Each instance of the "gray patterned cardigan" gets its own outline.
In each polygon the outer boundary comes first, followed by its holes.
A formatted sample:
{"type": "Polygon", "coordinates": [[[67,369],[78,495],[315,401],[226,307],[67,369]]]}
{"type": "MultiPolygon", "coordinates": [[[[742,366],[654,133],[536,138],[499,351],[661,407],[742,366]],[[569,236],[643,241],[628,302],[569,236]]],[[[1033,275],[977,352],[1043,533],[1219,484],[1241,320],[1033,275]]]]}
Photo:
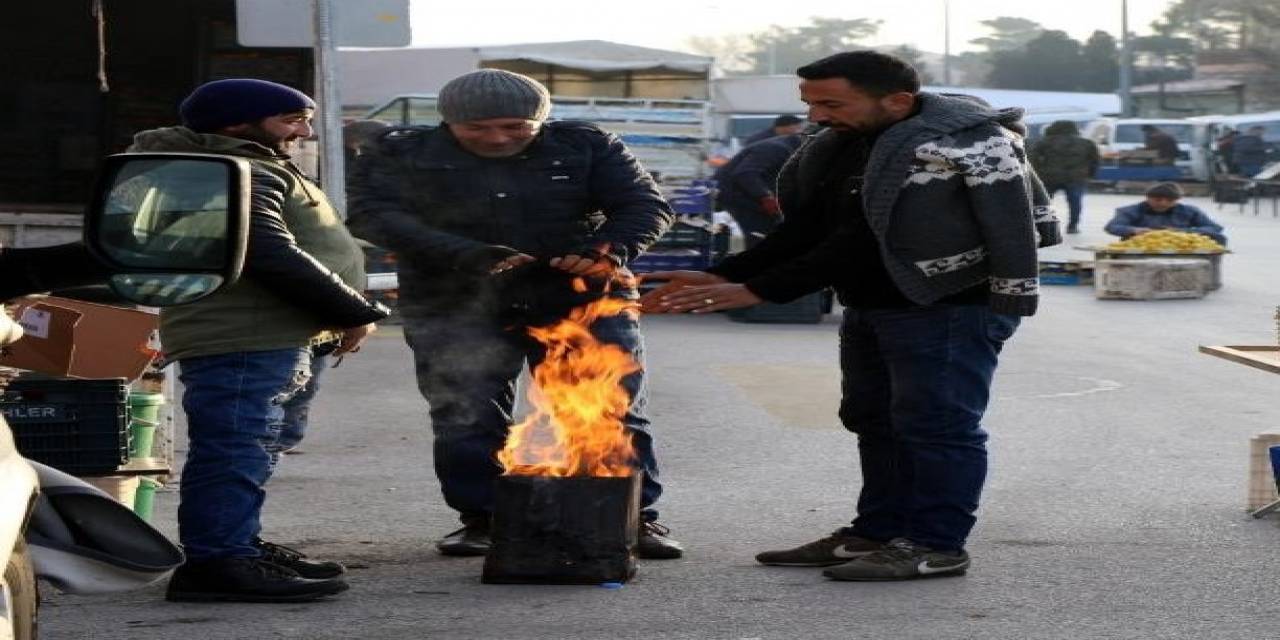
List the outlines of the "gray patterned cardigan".
{"type": "MultiPolygon", "coordinates": [[[[866,169],[862,196],[868,222],[878,241],[889,276],[908,299],[923,306],[986,281],[990,286],[990,308],[999,313],[1023,316],[1035,314],[1038,297],[1038,263],[1035,249],[1060,243],[1062,239],[1045,190],[1029,166],[1023,144],[1020,109],[993,110],[974,97],[921,93],[919,113],[886,129],[874,145],[866,169]]],[[[811,137],[788,162],[779,178],[778,192],[784,212],[812,206],[820,179],[840,146],[839,133],[828,130],[811,137]]]]}

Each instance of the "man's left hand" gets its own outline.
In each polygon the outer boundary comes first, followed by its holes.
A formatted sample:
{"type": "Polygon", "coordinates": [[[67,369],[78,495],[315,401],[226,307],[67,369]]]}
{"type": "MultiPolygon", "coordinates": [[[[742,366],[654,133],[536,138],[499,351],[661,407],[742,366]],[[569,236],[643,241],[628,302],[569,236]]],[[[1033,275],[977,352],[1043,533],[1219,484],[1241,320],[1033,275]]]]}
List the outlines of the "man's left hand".
{"type": "Polygon", "coordinates": [[[605,276],[610,274],[616,269],[616,265],[606,257],[595,258],[572,254],[554,258],[549,261],[550,266],[574,275],[587,276],[605,276]]]}
{"type": "Polygon", "coordinates": [[[684,287],[663,297],[661,302],[668,312],[680,312],[705,313],[746,307],[762,303],[763,299],[750,291],[745,285],[738,283],[722,283],[684,287]]]}

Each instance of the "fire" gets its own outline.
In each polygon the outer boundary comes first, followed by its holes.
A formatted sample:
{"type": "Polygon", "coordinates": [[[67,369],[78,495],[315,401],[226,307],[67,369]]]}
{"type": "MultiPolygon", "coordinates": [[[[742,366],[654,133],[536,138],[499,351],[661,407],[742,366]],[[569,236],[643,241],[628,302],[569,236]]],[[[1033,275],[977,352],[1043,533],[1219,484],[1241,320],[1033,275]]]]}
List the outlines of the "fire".
{"type": "MultiPolygon", "coordinates": [[[[529,334],[546,347],[546,359],[533,370],[533,383],[528,394],[533,409],[529,417],[513,427],[498,458],[507,475],[625,477],[632,472],[633,447],[623,421],[631,400],[622,383],[623,378],[641,369],[627,351],[615,345],[600,343],[589,333],[588,327],[599,318],[636,312],[637,302],[606,297],[573,310],[567,318],[552,326],[529,329],[529,334]]],[[[585,291],[585,283],[579,279],[574,281],[575,290],[585,291]]]]}

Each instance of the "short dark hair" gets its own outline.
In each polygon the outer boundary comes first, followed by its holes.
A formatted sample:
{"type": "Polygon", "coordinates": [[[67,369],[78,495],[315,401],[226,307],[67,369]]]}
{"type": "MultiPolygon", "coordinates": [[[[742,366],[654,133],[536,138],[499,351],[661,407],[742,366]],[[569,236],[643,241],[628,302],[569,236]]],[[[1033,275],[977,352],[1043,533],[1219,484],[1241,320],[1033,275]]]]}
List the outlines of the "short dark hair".
{"type": "Polygon", "coordinates": [[[871,50],[860,50],[838,53],[800,67],[795,73],[804,80],[818,80],[834,78],[844,78],[853,86],[877,97],[899,92],[918,93],[920,89],[920,79],[917,70],[904,60],[895,56],[871,50]]]}
{"type": "Polygon", "coordinates": [[[802,124],[804,120],[794,115],[780,115],[775,118],[773,122],[773,127],[789,126],[798,124],[802,124]]]}

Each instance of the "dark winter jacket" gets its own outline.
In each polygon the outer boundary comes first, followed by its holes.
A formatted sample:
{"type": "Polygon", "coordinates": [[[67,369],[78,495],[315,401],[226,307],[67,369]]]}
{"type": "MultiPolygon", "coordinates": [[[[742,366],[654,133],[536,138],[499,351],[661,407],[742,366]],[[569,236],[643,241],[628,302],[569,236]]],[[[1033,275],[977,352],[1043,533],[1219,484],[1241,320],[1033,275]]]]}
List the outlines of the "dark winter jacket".
{"type": "Polygon", "coordinates": [[[1164,213],[1155,212],[1144,202],[1117,209],[1113,218],[1105,227],[1106,232],[1124,238],[1130,237],[1137,233],[1136,229],[1167,229],[1197,233],[1207,236],[1224,245],[1228,244],[1226,238],[1222,233],[1223,227],[1197,207],[1180,202],[1164,213]]]}
{"type": "MultiPolygon", "coordinates": [[[[875,235],[884,264],[895,286],[913,303],[927,305],[985,282],[990,288],[990,306],[996,312],[1014,315],[1033,315],[1038,297],[1037,247],[1061,243],[1057,220],[1048,207],[1048,196],[1028,164],[1022,144],[1021,109],[993,110],[968,97],[921,93],[919,112],[882,132],[872,147],[860,193],[869,226],[875,235]]],[[[856,275],[842,272],[850,264],[848,230],[832,232],[815,222],[821,218],[818,185],[843,142],[840,132],[826,130],[809,139],[785,166],[779,179],[779,194],[785,218],[781,226],[754,248],[720,262],[712,271],[740,283],[766,300],[785,301],[834,283],[838,278],[856,287],[856,275]],[[795,276],[802,265],[811,273],[829,273],[827,283],[795,276]]]]}
{"type": "Polygon", "coordinates": [[[300,347],[337,338],[336,329],[361,326],[388,317],[385,307],[365,299],[360,292],[365,286],[364,255],[318,186],[300,172],[286,157],[254,142],[215,134],[200,134],[183,127],[172,127],[138,133],[129,151],[211,153],[248,159],[252,168],[250,232],[242,278],[231,287],[193,303],[161,310],[160,334],[166,358],[177,359],[206,355],[300,347]]]}
{"type": "Polygon", "coordinates": [[[1175,162],[1180,154],[1179,144],[1176,138],[1164,131],[1157,129],[1149,130],[1145,135],[1145,141],[1144,148],[1157,151],[1158,157],[1161,162],[1171,164],[1175,162]]]}
{"type": "Polygon", "coordinates": [[[718,190],[718,205],[721,209],[748,211],[759,211],[761,198],[775,194],[777,177],[786,161],[802,143],[802,136],[797,134],[770,138],[744,148],[714,174],[718,190]]]}
{"type": "Polygon", "coordinates": [[[1260,167],[1267,163],[1269,147],[1260,136],[1249,134],[1244,134],[1236,137],[1231,148],[1231,159],[1233,164],[1240,167],[1260,167]]]}
{"type": "Polygon", "coordinates": [[[1033,144],[1029,151],[1031,163],[1037,175],[1046,186],[1055,187],[1083,183],[1087,181],[1096,174],[1100,160],[1098,149],[1093,142],[1081,137],[1075,123],[1068,121],[1060,121],[1052,124],[1046,129],[1044,138],[1033,144]]]}
{"type": "Polygon", "coordinates": [[[537,139],[523,153],[511,158],[481,158],[462,149],[447,128],[419,127],[396,128],[382,134],[358,159],[348,187],[350,228],[358,236],[396,253],[400,280],[401,303],[409,314],[502,314],[514,304],[531,304],[529,298],[557,297],[557,292],[571,294],[571,275],[533,266],[504,277],[491,277],[486,271],[500,259],[519,252],[546,259],[572,254],[598,255],[624,267],[664,233],[675,217],[653,181],[617,137],[585,122],[553,122],[545,124],[537,139]]]}

